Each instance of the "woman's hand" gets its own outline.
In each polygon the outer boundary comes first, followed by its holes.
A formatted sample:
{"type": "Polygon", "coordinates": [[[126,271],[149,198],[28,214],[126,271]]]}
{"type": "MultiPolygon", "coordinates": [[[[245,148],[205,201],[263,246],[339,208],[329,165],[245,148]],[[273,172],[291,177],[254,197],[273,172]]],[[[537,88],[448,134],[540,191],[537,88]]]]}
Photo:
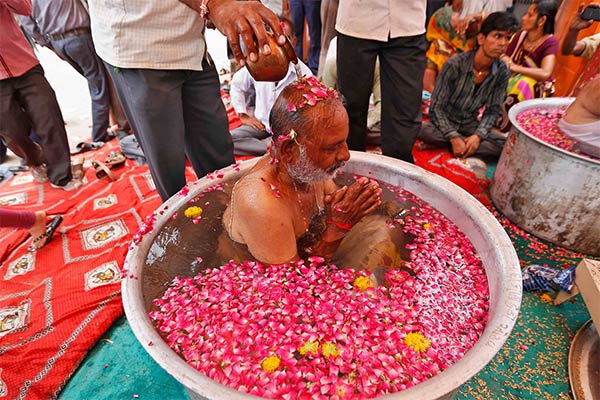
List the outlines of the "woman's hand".
{"type": "Polygon", "coordinates": [[[512,59],[505,54],[500,57],[500,58],[506,65],[510,72],[511,71],[512,73],[513,65],[512,59]]]}

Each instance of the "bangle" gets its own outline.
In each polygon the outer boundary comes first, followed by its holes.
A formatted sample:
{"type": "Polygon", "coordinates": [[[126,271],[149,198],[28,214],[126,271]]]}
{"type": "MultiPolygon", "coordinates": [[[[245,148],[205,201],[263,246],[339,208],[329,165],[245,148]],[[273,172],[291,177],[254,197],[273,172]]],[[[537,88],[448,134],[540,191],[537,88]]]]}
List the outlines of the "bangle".
{"type": "Polygon", "coordinates": [[[328,224],[333,225],[342,230],[349,231],[352,229],[351,225],[349,224],[343,224],[335,221],[331,221],[329,220],[325,222],[328,224]]]}
{"type": "Polygon", "coordinates": [[[209,0],[201,0],[200,7],[199,5],[200,11],[199,11],[201,18],[206,19],[208,18],[209,10],[207,6],[209,0]]]}

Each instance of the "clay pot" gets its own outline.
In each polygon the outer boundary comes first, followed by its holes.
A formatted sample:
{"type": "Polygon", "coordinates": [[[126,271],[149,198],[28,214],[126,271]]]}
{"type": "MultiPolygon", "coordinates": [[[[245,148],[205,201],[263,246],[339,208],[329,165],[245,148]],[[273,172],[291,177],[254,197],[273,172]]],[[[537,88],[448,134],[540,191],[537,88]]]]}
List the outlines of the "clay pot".
{"type": "Polygon", "coordinates": [[[268,32],[268,38],[271,49],[271,55],[258,54],[258,59],[255,63],[247,59],[247,69],[256,81],[278,81],[282,79],[286,76],[289,66],[289,62],[296,63],[298,60],[292,45],[286,37],[286,43],[282,46],[278,44],[276,39],[272,33],[268,32]]]}

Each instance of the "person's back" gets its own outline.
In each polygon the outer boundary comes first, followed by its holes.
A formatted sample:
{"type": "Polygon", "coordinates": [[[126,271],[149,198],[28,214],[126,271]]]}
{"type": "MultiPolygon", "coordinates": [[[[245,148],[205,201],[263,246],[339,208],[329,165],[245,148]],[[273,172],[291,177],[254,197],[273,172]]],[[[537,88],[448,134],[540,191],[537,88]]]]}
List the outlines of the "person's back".
{"type": "Polygon", "coordinates": [[[578,141],[577,148],[587,154],[600,158],[600,76],[599,74],[582,88],[575,100],[566,111],[563,117],[558,123],[559,128],[567,135],[578,141]]]}

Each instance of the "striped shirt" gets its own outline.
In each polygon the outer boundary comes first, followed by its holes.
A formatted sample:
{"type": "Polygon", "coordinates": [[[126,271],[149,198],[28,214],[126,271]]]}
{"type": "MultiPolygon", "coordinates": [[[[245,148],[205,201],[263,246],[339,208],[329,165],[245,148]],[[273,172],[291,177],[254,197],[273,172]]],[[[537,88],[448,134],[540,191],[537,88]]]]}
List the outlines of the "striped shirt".
{"type": "Polygon", "coordinates": [[[430,120],[448,139],[458,136],[459,127],[476,123],[481,107],[485,106],[485,110],[476,130],[474,133],[485,139],[499,117],[502,104],[505,98],[508,80],[510,73],[504,62],[499,59],[494,60],[490,72],[483,82],[478,85],[475,82],[475,76],[473,69],[475,50],[451,57],[444,65],[440,74],[437,79],[432,96],[430,111],[430,120]]]}

